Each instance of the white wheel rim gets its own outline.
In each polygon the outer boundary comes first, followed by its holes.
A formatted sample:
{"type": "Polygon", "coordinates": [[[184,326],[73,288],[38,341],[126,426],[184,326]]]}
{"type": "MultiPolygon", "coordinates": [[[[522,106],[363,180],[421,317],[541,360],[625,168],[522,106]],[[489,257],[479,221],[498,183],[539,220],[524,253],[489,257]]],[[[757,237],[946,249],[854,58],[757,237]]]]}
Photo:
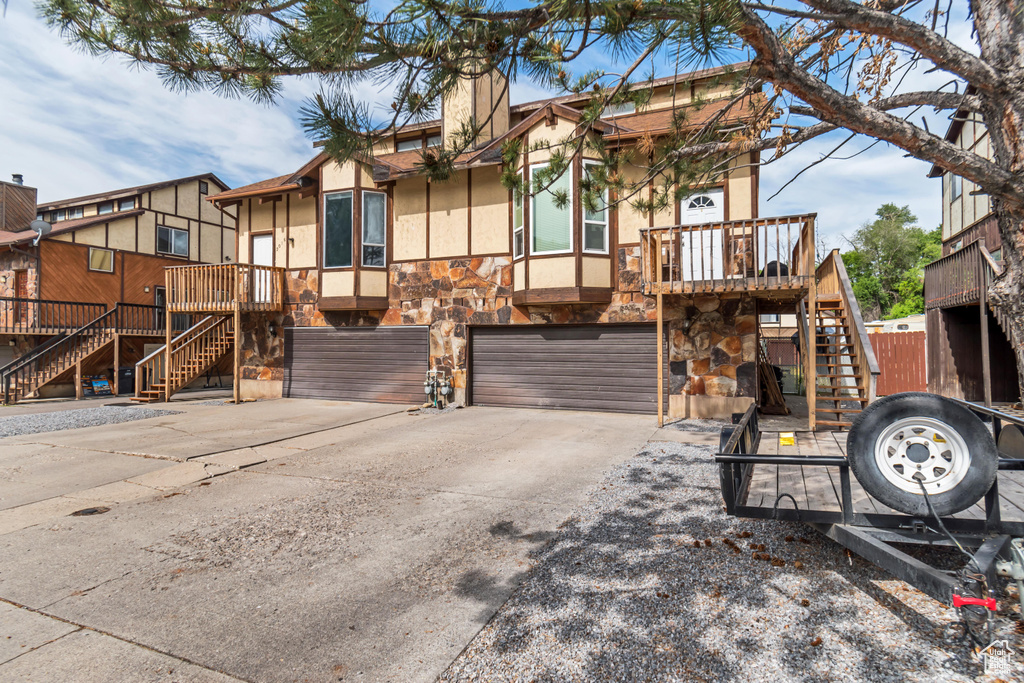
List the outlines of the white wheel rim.
{"type": "Polygon", "coordinates": [[[942,421],[927,417],[913,417],[899,420],[888,427],[880,434],[875,443],[875,460],[880,471],[887,481],[906,492],[922,495],[920,482],[924,484],[929,496],[949,492],[964,479],[971,463],[970,452],[964,440],[957,431],[942,421]]]}

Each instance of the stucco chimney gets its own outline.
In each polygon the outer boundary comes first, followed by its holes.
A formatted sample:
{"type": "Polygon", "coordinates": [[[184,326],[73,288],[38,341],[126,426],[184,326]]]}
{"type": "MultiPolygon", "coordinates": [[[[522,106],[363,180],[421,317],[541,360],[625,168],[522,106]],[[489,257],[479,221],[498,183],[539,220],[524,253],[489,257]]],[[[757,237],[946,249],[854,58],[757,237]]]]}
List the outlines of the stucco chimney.
{"type": "Polygon", "coordinates": [[[472,120],[478,126],[482,127],[475,141],[475,146],[479,146],[507,132],[509,128],[509,104],[507,78],[497,70],[485,74],[466,78],[444,99],[442,107],[442,133],[446,146],[463,124],[472,120]]]}

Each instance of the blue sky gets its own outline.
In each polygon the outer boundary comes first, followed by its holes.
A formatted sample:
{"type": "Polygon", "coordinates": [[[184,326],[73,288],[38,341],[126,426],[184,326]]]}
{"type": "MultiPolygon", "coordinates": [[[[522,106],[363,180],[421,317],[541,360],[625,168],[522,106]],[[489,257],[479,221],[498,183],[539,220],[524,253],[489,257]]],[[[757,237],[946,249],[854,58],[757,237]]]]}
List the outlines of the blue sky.
{"type": "MultiPolygon", "coordinates": [[[[234,187],[295,170],[315,154],[298,121],[298,111],[304,99],[318,88],[313,81],[291,80],[274,106],[264,106],[242,99],[226,99],[210,93],[183,95],[167,90],[155,74],[126,65],[121,59],[99,59],[69,48],[57,34],[46,27],[27,0],[10,0],[6,17],[0,20],[0,92],[2,96],[0,135],[0,178],[9,179],[11,173],[24,173],[26,183],[38,188],[41,202],[211,171],[234,187]]],[[[909,205],[923,227],[932,228],[941,222],[940,182],[926,178],[928,164],[904,157],[902,151],[882,144],[848,161],[828,161],[810,170],[770,202],[765,201],[794,174],[840,141],[831,135],[812,142],[762,170],[760,213],[765,216],[817,212],[825,246],[846,248],[842,238],[870,219],[879,205],[887,202],[909,205]]],[[[512,103],[544,97],[545,91],[529,83],[513,83],[512,103]]],[[[941,74],[924,75],[922,70],[912,78],[914,88],[949,80],[941,74]]],[[[356,95],[370,101],[379,96],[375,85],[367,84],[356,95]]],[[[943,115],[928,117],[932,131],[946,129],[943,115]]]]}

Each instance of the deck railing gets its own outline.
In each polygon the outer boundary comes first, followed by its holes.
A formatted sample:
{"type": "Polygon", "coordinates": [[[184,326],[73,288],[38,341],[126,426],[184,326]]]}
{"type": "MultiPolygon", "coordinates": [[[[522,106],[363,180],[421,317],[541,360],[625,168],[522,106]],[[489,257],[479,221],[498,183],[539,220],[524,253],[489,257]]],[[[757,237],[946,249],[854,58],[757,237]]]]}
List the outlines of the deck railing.
{"type": "Polygon", "coordinates": [[[800,289],[806,287],[813,273],[813,259],[816,214],[731,221],[698,225],[681,225],[641,229],[641,272],[643,291],[647,293],[684,294],[754,290],[800,289]]]}
{"type": "Polygon", "coordinates": [[[55,334],[75,330],[87,324],[107,311],[106,304],[7,297],[2,297],[0,301],[0,332],[15,334],[38,334],[42,335],[55,334]]]}
{"type": "Polygon", "coordinates": [[[924,285],[925,303],[926,309],[945,308],[978,303],[985,282],[984,269],[988,265],[984,262],[981,250],[983,245],[980,240],[971,243],[961,249],[927,265],[924,270],[925,280],[924,285]]]}
{"type": "Polygon", "coordinates": [[[235,311],[281,310],[284,300],[284,268],[246,264],[214,264],[204,265],[168,267],[166,271],[166,288],[168,307],[171,312],[228,313],[235,311]]]}

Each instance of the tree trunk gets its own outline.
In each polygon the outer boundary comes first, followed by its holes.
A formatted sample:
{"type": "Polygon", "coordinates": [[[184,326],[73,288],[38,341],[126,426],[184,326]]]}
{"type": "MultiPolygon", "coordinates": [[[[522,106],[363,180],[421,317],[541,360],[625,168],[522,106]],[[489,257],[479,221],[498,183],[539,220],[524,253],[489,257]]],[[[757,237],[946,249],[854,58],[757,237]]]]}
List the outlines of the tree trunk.
{"type": "MultiPolygon", "coordinates": [[[[1019,176],[1024,172],[1024,0],[972,0],[971,5],[983,58],[1004,76],[1006,85],[997,92],[982,93],[982,113],[989,135],[993,156],[998,165],[1019,176]]],[[[992,207],[997,216],[1005,265],[1003,275],[995,279],[989,290],[991,304],[1003,317],[1017,361],[1020,397],[1024,400],[1024,203],[992,196],[992,207]]]]}

